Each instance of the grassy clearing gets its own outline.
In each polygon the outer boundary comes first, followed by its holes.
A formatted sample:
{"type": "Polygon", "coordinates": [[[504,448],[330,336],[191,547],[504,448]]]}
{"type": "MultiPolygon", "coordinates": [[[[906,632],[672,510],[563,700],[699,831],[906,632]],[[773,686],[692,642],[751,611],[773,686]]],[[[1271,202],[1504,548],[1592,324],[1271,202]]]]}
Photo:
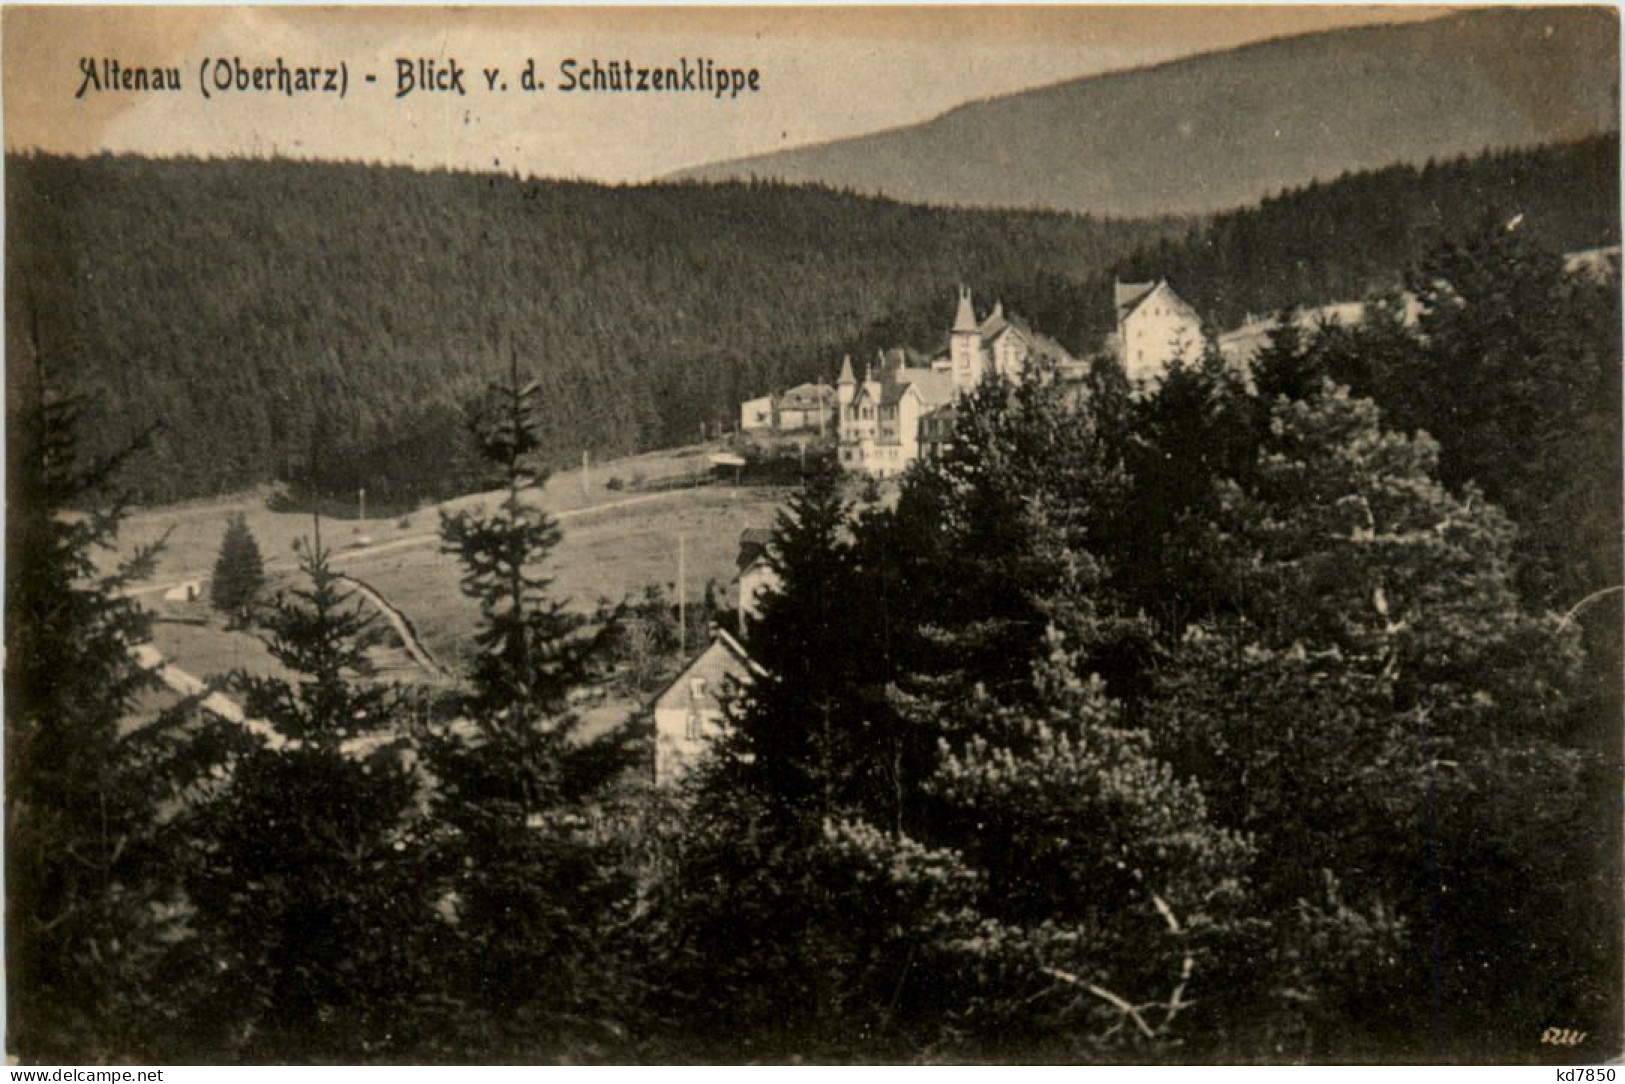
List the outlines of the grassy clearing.
{"type": "MultiPolygon", "coordinates": [[[[304,512],[273,511],[266,506],[270,491],[257,492],[136,512],[125,521],[119,541],[121,553],[168,535],[153,576],[135,586],[150,590],[194,578],[207,578],[214,565],[229,514],[243,513],[271,572],[297,568],[294,542],[312,535],[312,517],[304,512]]],[[[551,476],[540,498],[544,507],[557,514],[624,500],[706,470],[706,456],[718,449],[714,446],[695,446],[640,455],[590,467],[584,484],[580,468],[551,476]],[[609,489],[611,479],[621,480],[621,490],[609,489]],[[627,485],[634,478],[643,479],[637,487],[627,485]]],[[[492,499],[491,494],[473,494],[400,516],[322,520],[323,543],[338,552],[358,546],[363,537],[378,545],[420,539],[429,545],[438,525],[438,509],[452,510],[492,499]]],[[[110,566],[118,555],[103,555],[110,566]]]]}
{"type": "MultiPolygon", "coordinates": [[[[687,598],[698,601],[710,580],[725,592],[732,580],[739,533],[747,526],[770,526],[787,491],[714,486],[682,491],[643,503],[572,516],[563,521],[564,536],[547,567],[554,579],[554,593],[577,609],[588,610],[601,598],[617,600],[650,584],[676,585],[680,539],[687,539],[687,598]]],[[[431,545],[366,556],[361,554],[344,563],[409,616],[432,654],[454,670],[466,662],[478,616],[475,606],[458,591],[458,569],[453,558],[431,545]]]]}
{"type": "MultiPolygon", "coordinates": [[[[591,468],[585,489],[579,469],[553,476],[543,491],[540,503],[560,518],[564,538],[547,567],[555,581],[554,592],[576,609],[589,610],[602,598],[617,600],[650,584],[676,585],[679,539],[687,539],[687,598],[698,601],[710,580],[724,593],[730,591],[739,533],[748,526],[770,526],[789,491],[778,488],[705,485],[687,489],[678,483],[704,470],[709,447],[695,447],[623,459],[591,468]]],[[[498,493],[470,495],[413,513],[404,524],[394,519],[322,521],[323,542],[336,550],[335,566],[363,578],[411,620],[431,653],[454,670],[460,670],[470,655],[478,610],[459,591],[455,558],[438,551],[438,510],[496,504],[498,493]]],[[[263,552],[272,581],[288,582],[297,565],[293,543],[310,535],[311,519],[304,514],[270,511],[261,494],[142,512],[130,518],[120,542],[124,548],[170,533],[156,574],[141,585],[143,601],[161,614],[195,616],[208,613],[206,603],[163,603],[159,597],[165,586],[206,576],[216,556],[227,513],[243,511],[263,552]]],[[[241,668],[257,674],[277,674],[279,668],[252,634],[226,631],[217,618],[202,625],[159,620],[154,627],[154,645],[182,668],[202,678],[241,668]]],[[[405,665],[388,669],[384,677],[416,681],[421,675],[405,665]]],[[[606,718],[637,706],[628,704],[598,709],[606,718]]]]}
{"type": "Polygon", "coordinates": [[[202,625],[160,620],[153,623],[152,644],[168,659],[195,676],[206,679],[222,676],[234,670],[242,670],[257,676],[286,678],[291,676],[266,650],[262,642],[249,632],[226,630],[218,622],[202,625]]]}

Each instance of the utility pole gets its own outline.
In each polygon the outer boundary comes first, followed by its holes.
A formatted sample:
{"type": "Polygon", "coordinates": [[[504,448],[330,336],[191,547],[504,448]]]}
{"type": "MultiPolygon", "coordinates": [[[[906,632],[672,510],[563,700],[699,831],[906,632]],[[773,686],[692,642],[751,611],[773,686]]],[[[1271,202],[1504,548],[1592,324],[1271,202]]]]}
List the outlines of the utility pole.
{"type": "Polygon", "coordinates": [[[680,662],[686,660],[687,653],[686,648],[686,536],[679,536],[679,543],[677,596],[678,600],[680,662]]]}
{"type": "Polygon", "coordinates": [[[581,478],[582,492],[584,497],[588,496],[589,492],[589,471],[590,467],[589,452],[583,449],[582,456],[582,469],[581,478]]]}
{"type": "Polygon", "coordinates": [[[358,520],[366,520],[366,505],[365,501],[366,493],[365,486],[359,488],[358,497],[359,505],[358,520]]]}

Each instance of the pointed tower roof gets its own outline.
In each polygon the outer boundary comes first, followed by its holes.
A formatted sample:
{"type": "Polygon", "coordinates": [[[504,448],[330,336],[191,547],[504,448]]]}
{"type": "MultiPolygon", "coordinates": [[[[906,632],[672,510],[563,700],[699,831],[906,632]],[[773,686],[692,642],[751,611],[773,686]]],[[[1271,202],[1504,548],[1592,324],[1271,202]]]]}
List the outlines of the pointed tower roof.
{"type": "Polygon", "coordinates": [[[964,286],[960,286],[958,304],[955,321],[952,329],[953,333],[975,333],[978,329],[973,310],[970,289],[964,286]]]}
{"type": "Polygon", "coordinates": [[[837,380],[837,384],[852,384],[856,383],[852,367],[850,355],[844,356],[840,372],[837,380]]]}

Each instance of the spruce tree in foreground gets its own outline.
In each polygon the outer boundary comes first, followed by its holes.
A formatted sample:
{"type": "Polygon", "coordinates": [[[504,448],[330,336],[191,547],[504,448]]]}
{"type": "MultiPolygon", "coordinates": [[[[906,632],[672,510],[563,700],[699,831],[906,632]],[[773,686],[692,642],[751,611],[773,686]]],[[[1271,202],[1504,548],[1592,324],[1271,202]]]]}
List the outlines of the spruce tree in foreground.
{"type": "Polygon", "coordinates": [[[8,420],[5,698],[7,1036],[9,1052],[27,1062],[140,1058],[157,1038],[153,1001],[163,995],[151,982],[159,934],[170,926],[156,908],[174,897],[158,845],[157,803],[163,787],[163,725],[139,726],[143,695],[156,681],[131,658],[130,649],[147,638],[148,617],[124,590],[149,573],[156,547],[141,551],[109,573],[98,561],[98,551],[112,550],[124,512],[121,501],[107,495],[118,468],[135,449],[87,465],[77,454],[82,400],[54,394],[41,367],[14,386],[8,420]]]}
{"type": "Polygon", "coordinates": [[[444,829],[436,850],[454,917],[455,935],[443,960],[449,999],[468,1008],[453,1018],[445,1039],[452,1049],[477,1044],[482,1057],[588,1060],[623,1038],[621,1007],[628,983],[607,933],[631,896],[612,850],[588,838],[581,826],[590,804],[627,765],[624,730],[590,742],[581,737],[570,694],[590,676],[597,646],[583,619],[551,595],[544,563],[561,536],[557,524],[536,502],[545,473],[535,462],[543,444],[536,424],[538,384],[521,384],[515,358],[505,383],[493,386],[474,426],[474,443],[504,491],[499,507],[441,515],[442,547],[463,565],[462,592],[479,604],[481,618],[468,688],[456,698],[457,720],[431,737],[427,752],[441,786],[433,809],[444,829]]]}
{"type": "Polygon", "coordinates": [[[419,866],[425,783],[406,739],[406,711],[401,690],[372,681],[366,652],[372,619],[331,569],[318,533],[303,549],[306,583],[275,599],[265,618],[267,648],[293,679],[233,675],[230,684],[253,728],[216,718],[201,731],[195,743],[214,754],[195,784],[203,796],[184,811],[178,824],[192,851],[186,890],[196,910],[192,923],[207,947],[214,992],[186,1035],[212,1059],[357,1061],[409,1057],[419,1049],[421,996],[430,986],[424,942],[441,928],[419,866]]]}
{"type": "Polygon", "coordinates": [[[731,785],[743,786],[762,796],[787,818],[805,815],[813,825],[849,806],[853,799],[864,708],[856,701],[859,690],[878,676],[855,648],[864,639],[857,626],[861,616],[851,546],[843,536],[849,511],[837,469],[821,464],[779,514],[767,558],[777,577],[776,585],[762,593],[750,644],[751,657],[764,669],[741,702],[722,754],[731,785]]]}
{"type": "MultiPolygon", "coordinates": [[[[932,879],[921,873],[911,888],[885,889],[872,850],[893,854],[892,841],[868,822],[890,712],[882,694],[886,658],[876,649],[848,530],[848,508],[838,471],[826,465],[815,469],[778,518],[768,556],[779,582],[764,592],[748,649],[757,665],[748,687],[735,689],[728,732],[696,770],[669,876],[659,887],[659,910],[648,934],[654,1009],[686,1057],[764,1059],[907,1056],[900,1019],[888,1010],[909,941],[888,931],[902,928],[924,938],[930,921],[914,897],[933,897],[932,879]]],[[[906,841],[896,854],[899,869],[938,868],[937,860],[906,841]]],[[[881,804],[884,824],[895,823],[895,804],[881,804]]]]}
{"type": "Polygon", "coordinates": [[[210,587],[212,605],[227,615],[230,623],[240,626],[247,623],[250,609],[258,599],[265,583],[263,561],[257,544],[242,513],[237,513],[229,518],[215,566],[210,587]]]}
{"type": "MultiPolygon", "coordinates": [[[[1086,617],[1060,589],[1069,563],[1054,526],[1066,505],[1039,463],[1065,437],[1061,407],[1034,388],[984,388],[967,424],[999,430],[999,438],[963,447],[949,471],[911,477],[907,520],[955,532],[1004,514],[1002,551],[993,545],[956,556],[929,551],[891,568],[882,560],[899,524],[875,511],[851,520],[835,477],[813,477],[778,523],[771,555],[781,583],[766,595],[751,651],[762,668],[736,702],[732,732],[698,773],[652,956],[672,1028],[697,1044],[697,1056],[832,1060],[1032,1057],[1168,1057],[1192,1031],[1194,999],[1208,1000],[1236,947],[1248,847],[1208,821],[1199,788],[1175,779],[1142,733],[1121,729],[1116,709],[1054,627],[1031,636],[1044,655],[1020,654],[1028,669],[1019,696],[978,682],[924,681],[902,697],[892,688],[890,641],[913,633],[885,622],[884,600],[956,598],[927,644],[966,644],[985,633],[1024,632],[979,591],[996,566],[1024,572],[1024,613],[1086,617]],[[905,818],[886,779],[894,740],[908,747],[905,802],[927,803],[929,816],[905,818]],[[1022,486],[1001,500],[993,478],[1022,486]]],[[[1077,476],[1099,476],[1075,443],[1077,476]]]]}

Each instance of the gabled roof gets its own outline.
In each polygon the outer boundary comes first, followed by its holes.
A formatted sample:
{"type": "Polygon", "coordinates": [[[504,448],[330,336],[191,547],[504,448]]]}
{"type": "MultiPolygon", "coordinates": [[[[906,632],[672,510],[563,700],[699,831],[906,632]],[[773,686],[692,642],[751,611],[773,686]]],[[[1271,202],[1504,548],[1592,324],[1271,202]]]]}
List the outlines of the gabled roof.
{"type": "Polygon", "coordinates": [[[766,546],[772,542],[774,534],[772,528],[758,527],[746,527],[739,536],[739,543],[741,547],[748,545],[755,545],[766,546]]]}
{"type": "Polygon", "coordinates": [[[1124,320],[1157,286],[1159,282],[1135,283],[1125,283],[1114,281],[1114,306],[1118,322],[1124,320]]]}
{"type": "Polygon", "coordinates": [[[1006,318],[1001,300],[996,302],[994,308],[987,318],[980,324],[979,330],[984,340],[992,340],[1012,326],[1011,322],[1006,318]]]}
{"type": "Polygon", "coordinates": [[[1074,358],[1059,342],[1035,330],[1022,318],[1015,316],[1007,317],[1010,327],[1024,336],[1027,340],[1034,353],[1059,365],[1074,362],[1074,358]]]}
{"type": "MultiPolygon", "coordinates": [[[[994,312],[981,324],[980,333],[985,344],[992,344],[1001,336],[1007,333],[1016,333],[1024,339],[1035,354],[1052,361],[1058,365],[1071,363],[1076,360],[1059,342],[1036,330],[1024,319],[1015,315],[1005,313],[1001,303],[995,305],[994,312]]],[[[948,357],[946,349],[939,357],[948,357]]]]}
{"type": "Polygon", "coordinates": [[[835,399],[836,395],[835,389],[828,385],[817,383],[804,383],[791,388],[782,394],[779,400],[780,409],[803,409],[816,408],[826,404],[835,399]]]}
{"type": "Polygon", "coordinates": [[[1133,284],[1115,283],[1114,293],[1117,304],[1117,319],[1120,324],[1158,293],[1165,293],[1172,303],[1195,315],[1195,309],[1175,292],[1166,279],[1160,279],[1153,283],[1145,284],[1133,284]],[[1132,296],[1132,300],[1124,301],[1132,296]]]}
{"type": "Polygon", "coordinates": [[[754,549],[746,553],[742,553],[737,563],[735,576],[729,583],[738,581],[749,571],[760,566],[772,571],[771,561],[765,549],[754,549]]]}
{"type": "Polygon", "coordinates": [[[650,698],[648,703],[657,704],[688,678],[690,674],[715,653],[721,652],[735,660],[746,669],[747,674],[761,676],[766,673],[765,669],[751,659],[743,646],[724,629],[716,628],[713,640],[690,660],[675,677],[650,698]]]}
{"type": "Polygon", "coordinates": [[[889,372],[882,388],[881,401],[883,405],[896,405],[911,387],[919,396],[923,406],[929,408],[951,401],[956,397],[957,389],[951,374],[928,368],[900,368],[889,372]]]}

